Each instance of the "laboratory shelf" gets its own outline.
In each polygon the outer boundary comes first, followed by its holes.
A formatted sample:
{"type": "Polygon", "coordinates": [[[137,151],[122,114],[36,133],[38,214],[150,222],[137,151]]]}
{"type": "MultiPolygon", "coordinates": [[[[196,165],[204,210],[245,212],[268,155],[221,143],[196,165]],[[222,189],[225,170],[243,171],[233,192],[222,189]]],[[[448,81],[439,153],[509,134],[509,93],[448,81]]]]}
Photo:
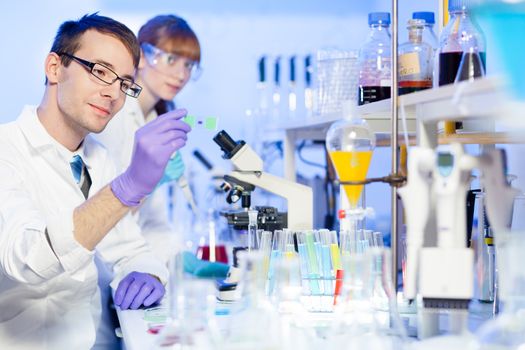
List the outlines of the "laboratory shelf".
{"type": "MultiPolygon", "coordinates": [[[[315,115],[309,118],[298,120],[283,121],[270,126],[265,129],[268,132],[276,132],[280,131],[293,132],[296,138],[303,139],[324,140],[328,129],[331,124],[343,118],[342,113],[333,113],[324,115],[315,115]]],[[[367,120],[368,124],[375,133],[382,134],[390,134],[391,130],[391,118],[390,99],[388,99],[361,106],[356,106],[357,115],[367,120]]],[[[407,126],[409,133],[414,133],[416,124],[415,110],[412,106],[405,109],[405,113],[407,120],[407,126]]]]}
{"type": "MultiPolygon", "coordinates": [[[[400,110],[398,127],[401,136],[404,130],[401,116],[405,115],[408,132],[411,137],[411,143],[432,147],[441,144],[456,142],[467,144],[490,144],[525,143],[525,102],[518,102],[511,99],[506,92],[504,80],[499,76],[481,78],[471,82],[465,82],[422,91],[400,96],[398,102],[400,110]],[[438,132],[438,122],[447,120],[466,121],[479,128],[478,131],[444,135],[438,132]],[[505,131],[495,132],[498,128],[505,131]]],[[[295,181],[295,147],[298,139],[324,140],[327,131],[332,123],[342,118],[342,112],[299,120],[284,121],[265,128],[268,133],[284,133],[285,177],[295,181]]],[[[366,119],[372,129],[378,136],[378,146],[389,146],[391,125],[391,100],[389,99],[356,107],[357,114],[366,119]]]]}

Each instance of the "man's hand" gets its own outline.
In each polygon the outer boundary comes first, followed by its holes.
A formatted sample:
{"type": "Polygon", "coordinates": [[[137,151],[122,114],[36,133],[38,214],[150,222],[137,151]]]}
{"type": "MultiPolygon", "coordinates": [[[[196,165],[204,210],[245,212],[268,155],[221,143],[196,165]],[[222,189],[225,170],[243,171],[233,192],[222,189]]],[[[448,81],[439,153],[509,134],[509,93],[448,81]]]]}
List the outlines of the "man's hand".
{"type": "Polygon", "coordinates": [[[185,145],[187,138],[187,133],[192,130],[189,125],[179,119],[186,115],[187,111],[183,109],[179,109],[164,114],[137,130],[135,134],[135,140],[133,153],[130,165],[125,172],[116,178],[111,183],[111,189],[114,195],[126,206],[137,206],[143,198],[154,190],[164,173],[167,164],[172,154],[185,145]]]}
{"type": "Polygon", "coordinates": [[[114,302],[123,310],[130,309],[135,310],[142,306],[148,307],[162,299],[165,293],[165,288],[158,278],[150,274],[135,271],[130,273],[124,278],[120,282],[115,293],[114,302]]]}

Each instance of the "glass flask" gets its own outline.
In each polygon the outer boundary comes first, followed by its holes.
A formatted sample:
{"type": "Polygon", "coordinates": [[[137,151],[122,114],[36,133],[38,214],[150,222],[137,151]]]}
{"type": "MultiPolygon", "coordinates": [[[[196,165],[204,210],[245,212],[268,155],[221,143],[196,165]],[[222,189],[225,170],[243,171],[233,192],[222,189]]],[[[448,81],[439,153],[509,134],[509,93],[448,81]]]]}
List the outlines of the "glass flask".
{"type": "Polygon", "coordinates": [[[335,311],[335,320],[329,336],[333,345],[339,348],[394,349],[402,349],[406,339],[406,333],[398,314],[395,294],[390,275],[391,254],[388,248],[371,247],[362,253],[357,252],[343,255],[344,279],[342,291],[337,303],[335,311]]]}
{"type": "Polygon", "coordinates": [[[408,21],[407,28],[409,32],[409,40],[399,46],[399,94],[401,95],[421,90],[427,89],[432,87],[433,62],[432,64],[433,50],[431,45],[422,41],[423,36],[423,32],[425,28],[425,21],[420,19],[412,19],[408,21]]]}
{"type": "MultiPolygon", "coordinates": [[[[345,110],[345,119],[338,121],[332,124],[327,133],[326,140],[326,147],[336,171],[338,179],[342,182],[353,181],[361,181],[365,180],[376,143],[375,135],[370,128],[365,120],[358,118],[352,117],[352,111],[345,110]]],[[[363,187],[363,185],[342,185],[351,209],[357,208],[363,187]]]]}
{"type": "Polygon", "coordinates": [[[156,340],[156,344],[159,349],[177,349],[208,350],[215,349],[221,337],[215,313],[216,304],[215,287],[211,280],[195,279],[184,276],[182,254],[175,254],[169,262],[170,278],[168,284],[168,290],[169,308],[167,321],[156,340]]]}
{"type": "Polygon", "coordinates": [[[240,256],[240,264],[242,272],[241,280],[237,287],[236,292],[241,295],[239,303],[233,307],[227,330],[221,342],[220,349],[260,349],[264,350],[279,349],[280,335],[281,330],[279,316],[277,310],[271,303],[266,294],[267,270],[265,266],[264,254],[260,251],[254,251],[250,252],[243,252],[240,256]]]}
{"type": "Polygon", "coordinates": [[[500,300],[502,305],[500,314],[494,319],[487,322],[480,327],[476,334],[478,342],[478,349],[483,350],[492,350],[509,349],[516,350],[525,348],[525,269],[523,269],[525,245],[525,231],[519,231],[517,232],[497,232],[495,236],[496,250],[496,258],[498,273],[498,289],[500,300]]]}

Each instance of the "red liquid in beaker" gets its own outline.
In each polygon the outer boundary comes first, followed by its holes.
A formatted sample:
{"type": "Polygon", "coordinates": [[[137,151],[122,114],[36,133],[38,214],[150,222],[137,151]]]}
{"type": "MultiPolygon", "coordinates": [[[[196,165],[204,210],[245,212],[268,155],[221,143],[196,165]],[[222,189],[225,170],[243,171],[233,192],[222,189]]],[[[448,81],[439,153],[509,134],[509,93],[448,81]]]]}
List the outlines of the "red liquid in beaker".
{"type": "MultiPolygon", "coordinates": [[[[216,245],[215,248],[215,260],[213,261],[217,262],[228,263],[228,258],[226,249],[225,245],[216,245]]],[[[207,245],[203,246],[198,247],[196,255],[198,259],[211,261],[210,258],[210,247],[207,245]]]]}

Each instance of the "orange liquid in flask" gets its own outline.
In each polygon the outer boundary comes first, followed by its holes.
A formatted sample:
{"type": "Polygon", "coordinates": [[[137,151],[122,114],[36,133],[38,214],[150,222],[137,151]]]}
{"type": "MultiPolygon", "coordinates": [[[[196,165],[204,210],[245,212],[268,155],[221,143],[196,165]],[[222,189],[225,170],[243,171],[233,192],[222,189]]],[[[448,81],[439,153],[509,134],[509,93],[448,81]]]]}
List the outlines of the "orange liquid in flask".
{"type": "MultiPolygon", "coordinates": [[[[352,152],[346,151],[331,151],[330,155],[335,167],[338,177],[341,182],[352,181],[362,181],[366,179],[367,174],[372,155],[372,151],[356,151],[352,152]]],[[[351,208],[356,208],[362,191],[363,185],[343,185],[346,194],[350,204],[351,208]]]]}

